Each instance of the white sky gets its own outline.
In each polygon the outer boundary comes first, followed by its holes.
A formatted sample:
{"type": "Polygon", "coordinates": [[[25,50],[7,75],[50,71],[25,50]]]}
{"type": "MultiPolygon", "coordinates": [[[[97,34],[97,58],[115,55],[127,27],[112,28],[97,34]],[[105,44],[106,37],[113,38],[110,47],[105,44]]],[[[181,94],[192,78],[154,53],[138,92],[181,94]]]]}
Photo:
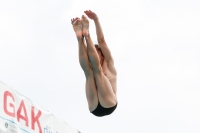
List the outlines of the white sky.
{"type": "MultiPolygon", "coordinates": [[[[36,0],[32,1],[22,0],[21,1],[1,0],[0,3],[0,80],[7,84],[54,114],[58,118],[63,120],[75,127],[83,133],[173,133],[200,133],[200,115],[200,14],[200,0],[169,0],[165,1],[153,0],[103,0],[99,1],[87,0],[61,0],[57,1],[49,0],[36,0]],[[80,17],[87,8],[95,11],[99,16],[105,36],[107,42],[113,55],[118,73],[118,107],[112,115],[100,118],[93,116],[89,112],[85,95],[85,80],[84,74],[78,62],[78,46],[74,32],[71,26],[70,19],[73,17],[80,17]]],[[[90,32],[94,42],[96,39],[94,24],[90,20],[91,25],[90,32]]]]}

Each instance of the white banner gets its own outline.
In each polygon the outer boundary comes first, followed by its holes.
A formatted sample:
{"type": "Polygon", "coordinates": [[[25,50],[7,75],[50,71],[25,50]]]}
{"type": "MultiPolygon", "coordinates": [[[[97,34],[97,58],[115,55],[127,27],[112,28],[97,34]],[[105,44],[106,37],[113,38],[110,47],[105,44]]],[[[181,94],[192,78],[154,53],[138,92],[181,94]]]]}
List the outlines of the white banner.
{"type": "Polygon", "coordinates": [[[52,114],[47,111],[31,101],[27,98],[9,87],[0,81],[0,133],[79,133],[78,130],[77,130],[66,123],[59,120],[52,114]]]}

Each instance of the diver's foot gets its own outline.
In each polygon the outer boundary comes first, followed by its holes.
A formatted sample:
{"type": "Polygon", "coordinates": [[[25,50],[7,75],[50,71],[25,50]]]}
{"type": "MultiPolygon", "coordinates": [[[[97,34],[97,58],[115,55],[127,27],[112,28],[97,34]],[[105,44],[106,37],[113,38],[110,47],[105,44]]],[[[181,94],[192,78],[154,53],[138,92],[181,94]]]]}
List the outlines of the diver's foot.
{"type": "Polygon", "coordinates": [[[73,18],[71,21],[71,22],[73,26],[73,28],[75,32],[77,38],[80,39],[82,38],[82,24],[80,18],[73,18]]]}
{"type": "Polygon", "coordinates": [[[81,19],[82,25],[82,35],[85,37],[89,35],[89,22],[87,18],[83,15],[82,16],[82,21],[81,19]]]}

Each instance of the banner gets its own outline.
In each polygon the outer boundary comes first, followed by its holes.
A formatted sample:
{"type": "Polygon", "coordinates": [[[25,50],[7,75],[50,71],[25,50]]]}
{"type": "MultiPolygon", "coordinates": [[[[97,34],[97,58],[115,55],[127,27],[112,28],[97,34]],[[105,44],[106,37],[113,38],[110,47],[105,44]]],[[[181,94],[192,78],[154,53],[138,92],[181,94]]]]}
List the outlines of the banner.
{"type": "Polygon", "coordinates": [[[0,81],[0,133],[80,133],[80,132],[66,123],[62,121],[57,119],[54,115],[34,103],[24,96],[20,94],[6,85],[0,81]]]}

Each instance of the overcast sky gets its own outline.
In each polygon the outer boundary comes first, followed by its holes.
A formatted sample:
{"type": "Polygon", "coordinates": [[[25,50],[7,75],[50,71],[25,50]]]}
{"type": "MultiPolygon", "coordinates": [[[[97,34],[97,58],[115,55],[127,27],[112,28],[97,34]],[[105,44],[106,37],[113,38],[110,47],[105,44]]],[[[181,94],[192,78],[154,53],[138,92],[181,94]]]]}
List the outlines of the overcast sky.
{"type": "MultiPolygon", "coordinates": [[[[30,1],[24,0],[18,1],[4,0],[0,0],[0,80],[54,114],[57,118],[65,121],[83,133],[192,133],[200,133],[200,115],[200,7],[200,1],[198,0],[136,0],[103,0],[99,1],[89,0],[38,0],[30,1]],[[85,77],[78,60],[78,46],[76,38],[69,19],[76,17],[80,17],[86,9],[90,9],[98,14],[100,19],[106,40],[114,58],[116,68],[118,72],[118,106],[114,113],[109,116],[100,118],[92,115],[88,110],[85,92],[85,77]]],[[[93,41],[97,41],[93,22],[90,19],[90,31],[93,41]]]]}

